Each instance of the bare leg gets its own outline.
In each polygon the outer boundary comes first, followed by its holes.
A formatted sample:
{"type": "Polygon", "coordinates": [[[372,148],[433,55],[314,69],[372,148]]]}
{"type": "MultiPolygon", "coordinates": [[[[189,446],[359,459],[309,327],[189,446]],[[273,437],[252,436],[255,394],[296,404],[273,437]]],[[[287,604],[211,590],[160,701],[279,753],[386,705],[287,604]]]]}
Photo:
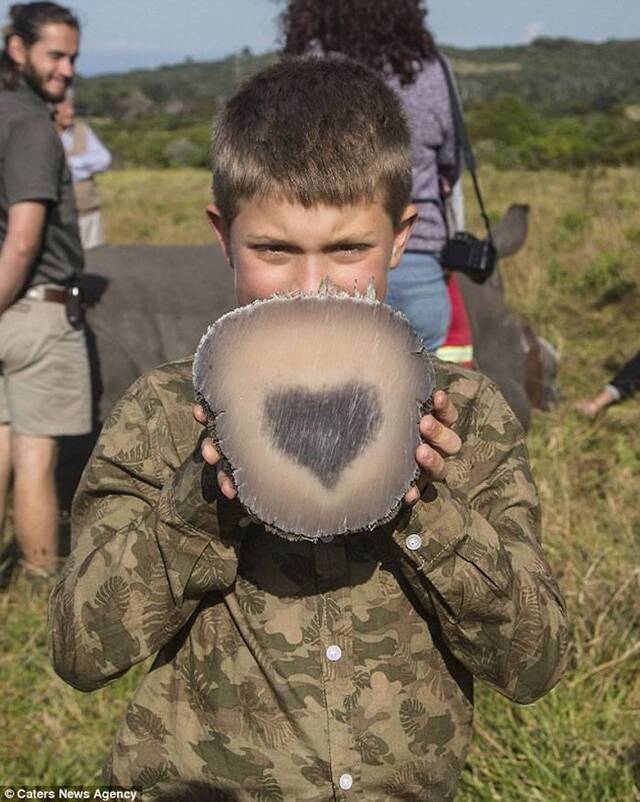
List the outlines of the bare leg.
{"type": "Polygon", "coordinates": [[[17,544],[22,552],[25,562],[34,567],[46,570],[54,570],[58,554],[58,507],[54,477],[57,458],[57,442],[54,438],[19,435],[12,435],[12,460],[14,471],[13,509],[17,544]]]}
{"type": "Polygon", "coordinates": [[[5,424],[0,424],[0,537],[2,536],[5,517],[8,491],[11,472],[11,433],[9,425],[5,424]]]}

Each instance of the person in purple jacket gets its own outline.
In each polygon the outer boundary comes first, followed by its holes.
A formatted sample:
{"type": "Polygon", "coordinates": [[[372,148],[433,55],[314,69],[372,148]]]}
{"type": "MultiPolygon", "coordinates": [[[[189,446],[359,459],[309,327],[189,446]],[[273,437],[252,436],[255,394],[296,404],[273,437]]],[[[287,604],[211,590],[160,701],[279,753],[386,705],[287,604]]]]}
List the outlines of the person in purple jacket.
{"type": "Polygon", "coordinates": [[[457,181],[461,168],[447,83],[432,36],[425,26],[426,11],[421,0],[327,0],[290,0],[281,18],[285,54],[299,55],[307,53],[341,53],[364,63],[382,73],[388,83],[399,95],[408,116],[412,132],[413,200],[419,210],[419,216],[407,248],[399,266],[389,274],[389,285],[386,300],[389,305],[403,312],[430,352],[435,350],[445,341],[450,321],[450,302],[439,256],[447,235],[443,200],[457,181]]]}

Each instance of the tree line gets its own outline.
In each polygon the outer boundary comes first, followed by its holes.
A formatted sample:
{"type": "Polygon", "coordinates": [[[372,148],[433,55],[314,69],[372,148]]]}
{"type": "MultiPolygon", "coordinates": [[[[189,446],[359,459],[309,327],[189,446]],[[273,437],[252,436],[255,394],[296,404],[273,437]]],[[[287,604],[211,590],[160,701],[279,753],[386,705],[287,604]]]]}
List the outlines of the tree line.
{"type": "MultiPolygon", "coordinates": [[[[482,160],[501,168],[581,167],[596,164],[638,164],[640,158],[640,40],[612,41],[597,44],[564,39],[539,38],[527,46],[473,49],[443,48],[455,67],[471,135],[482,160]]],[[[89,117],[122,166],[208,166],[212,119],[243,79],[276,57],[275,53],[255,56],[247,49],[217,62],[196,62],[186,58],[185,63],[148,70],[79,79],[77,91],[78,106],[89,117]]]]}

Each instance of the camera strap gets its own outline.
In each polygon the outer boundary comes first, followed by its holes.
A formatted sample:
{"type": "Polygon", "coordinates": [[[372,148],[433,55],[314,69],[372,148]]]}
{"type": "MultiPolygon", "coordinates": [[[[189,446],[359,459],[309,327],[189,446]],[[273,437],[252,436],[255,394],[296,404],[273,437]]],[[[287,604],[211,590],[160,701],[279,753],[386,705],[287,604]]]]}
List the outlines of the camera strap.
{"type": "Polygon", "coordinates": [[[476,197],[480,208],[481,215],[485,225],[489,241],[493,243],[493,239],[488,215],[486,211],[477,175],[477,163],[472,148],[462,109],[461,102],[448,64],[440,52],[436,50],[436,56],[442,68],[447,84],[452,112],[457,146],[462,153],[463,163],[470,172],[476,197]]]}

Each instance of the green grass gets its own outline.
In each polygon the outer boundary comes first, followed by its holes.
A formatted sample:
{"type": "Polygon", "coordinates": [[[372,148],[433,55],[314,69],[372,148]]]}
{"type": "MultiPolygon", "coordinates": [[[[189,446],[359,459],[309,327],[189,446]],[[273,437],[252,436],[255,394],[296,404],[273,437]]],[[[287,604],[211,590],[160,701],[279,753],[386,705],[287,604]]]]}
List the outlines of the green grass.
{"type": "Polygon", "coordinates": [[[87,695],[72,690],[57,678],[47,660],[46,593],[33,594],[24,579],[19,578],[8,592],[0,596],[0,620],[4,621],[0,633],[0,685],[3,697],[0,711],[0,784],[87,785],[100,785],[100,768],[117,722],[140,679],[141,669],[137,668],[111,688],[87,695]]]}
{"type": "MultiPolygon", "coordinates": [[[[483,171],[482,180],[492,216],[499,216],[510,202],[527,202],[532,206],[529,242],[522,252],[502,267],[511,302],[559,349],[563,360],[559,383],[565,400],[550,413],[536,414],[528,442],[544,508],[545,549],[568,601],[573,634],[570,668],[554,692],[531,707],[516,707],[485,687],[477,686],[477,730],[458,798],[459,802],[639,802],[640,793],[640,508],[637,501],[640,476],[640,406],[637,399],[616,407],[592,423],[572,412],[572,400],[596,391],[637,348],[640,301],[637,233],[640,229],[639,170],[627,169],[574,174],[483,171]]],[[[0,783],[95,784],[113,732],[145,668],[138,667],[106,689],[85,696],[56,679],[46,659],[46,598],[31,595],[21,579],[0,597],[0,688],[0,783]]],[[[102,181],[110,242],[204,243],[213,241],[201,213],[209,198],[207,171],[188,170],[157,172],[139,170],[106,175],[102,181]]],[[[468,193],[470,218],[476,222],[472,194],[468,193]]]]}
{"type": "Polygon", "coordinates": [[[206,205],[211,202],[211,176],[208,171],[188,168],[165,170],[140,169],[135,169],[109,172],[99,178],[101,195],[104,203],[108,243],[113,244],[137,243],[182,245],[209,244],[215,241],[214,232],[209,225],[205,213],[206,205]]]}

